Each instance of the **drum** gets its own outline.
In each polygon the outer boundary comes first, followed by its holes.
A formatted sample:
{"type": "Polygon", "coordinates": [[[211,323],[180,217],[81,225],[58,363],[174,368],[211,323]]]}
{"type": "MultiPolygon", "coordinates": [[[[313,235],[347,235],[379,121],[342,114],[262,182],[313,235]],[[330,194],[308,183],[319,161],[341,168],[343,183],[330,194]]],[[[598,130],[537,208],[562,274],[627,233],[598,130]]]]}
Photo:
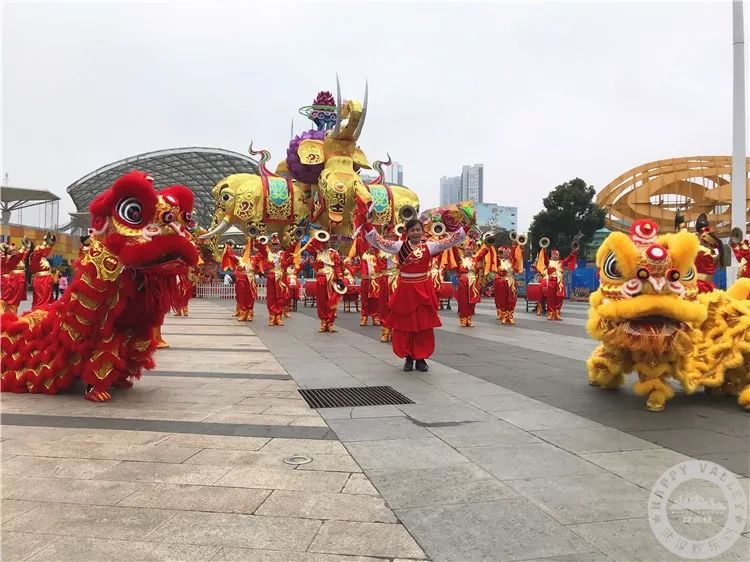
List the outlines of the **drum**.
{"type": "Polygon", "coordinates": [[[438,291],[438,298],[442,300],[449,299],[453,297],[454,289],[452,283],[448,282],[442,282],[438,291]]]}
{"type": "Polygon", "coordinates": [[[541,283],[529,283],[527,286],[526,297],[527,301],[538,302],[542,300],[543,296],[541,283]]]}

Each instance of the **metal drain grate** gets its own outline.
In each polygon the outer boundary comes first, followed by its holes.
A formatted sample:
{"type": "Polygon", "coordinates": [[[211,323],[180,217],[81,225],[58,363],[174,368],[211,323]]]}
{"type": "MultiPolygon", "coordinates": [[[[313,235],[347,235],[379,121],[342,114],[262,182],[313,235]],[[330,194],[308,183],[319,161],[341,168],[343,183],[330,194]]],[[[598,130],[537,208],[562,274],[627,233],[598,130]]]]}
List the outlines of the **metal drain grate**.
{"type": "Polygon", "coordinates": [[[411,404],[415,403],[389,386],[374,386],[372,387],[355,387],[312,389],[298,389],[299,392],[311,408],[324,408],[370,406],[400,404],[411,404]]]}

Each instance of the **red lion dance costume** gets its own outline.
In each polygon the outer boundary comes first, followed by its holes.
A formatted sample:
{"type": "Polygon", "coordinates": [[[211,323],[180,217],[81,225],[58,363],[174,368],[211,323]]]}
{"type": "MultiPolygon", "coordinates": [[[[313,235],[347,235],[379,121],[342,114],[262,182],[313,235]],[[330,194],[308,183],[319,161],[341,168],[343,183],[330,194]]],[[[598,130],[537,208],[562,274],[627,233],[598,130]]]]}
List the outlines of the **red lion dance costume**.
{"type": "Polygon", "coordinates": [[[2,312],[11,312],[15,314],[21,301],[26,300],[26,288],[25,259],[31,248],[31,241],[24,238],[23,245],[23,250],[18,251],[13,244],[3,247],[2,262],[0,265],[2,273],[2,302],[3,308],[2,312]]]}
{"type": "Polygon", "coordinates": [[[140,378],[142,370],[153,368],[154,331],[161,323],[168,310],[180,300],[177,277],[186,275],[189,267],[197,262],[198,252],[176,219],[181,203],[177,195],[157,193],[150,177],[140,172],[130,172],[119,179],[90,204],[92,239],[89,250],[75,268],[76,276],[61,299],[19,317],[12,313],[3,314],[0,341],[2,364],[0,390],[5,391],[54,394],[69,387],[77,377],[86,382],[85,398],[92,401],[110,400],[109,387],[126,388],[132,386],[131,378],[140,378]]]}
{"type": "Polygon", "coordinates": [[[257,285],[255,279],[255,273],[258,267],[258,254],[250,257],[250,250],[253,242],[248,239],[243,257],[239,258],[233,253],[233,245],[227,241],[222,258],[222,269],[234,271],[235,279],[236,316],[238,321],[252,321],[254,317],[254,306],[257,295],[257,285]]]}
{"type": "Polygon", "coordinates": [[[42,306],[53,302],[53,277],[50,265],[48,259],[55,242],[55,236],[48,232],[44,237],[44,241],[37,248],[32,248],[29,260],[29,267],[32,274],[32,282],[33,296],[31,310],[35,310],[42,306]]]}

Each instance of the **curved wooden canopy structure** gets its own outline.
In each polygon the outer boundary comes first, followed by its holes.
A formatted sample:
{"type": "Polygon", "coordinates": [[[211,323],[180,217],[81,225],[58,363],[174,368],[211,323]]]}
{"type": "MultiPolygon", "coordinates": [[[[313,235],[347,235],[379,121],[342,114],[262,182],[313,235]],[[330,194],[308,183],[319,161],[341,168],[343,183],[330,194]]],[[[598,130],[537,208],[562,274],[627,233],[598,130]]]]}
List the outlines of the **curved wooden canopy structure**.
{"type": "MultiPolygon", "coordinates": [[[[676,212],[680,211],[685,217],[688,226],[693,227],[696,219],[700,213],[706,213],[714,232],[721,237],[728,237],[731,226],[731,156],[698,156],[662,160],[641,165],[626,172],[607,185],[597,196],[596,203],[607,211],[606,226],[611,230],[627,231],[631,223],[638,219],[650,219],[658,222],[661,232],[673,232],[676,212]]],[[[746,180],[746,192],[745,209],[750,208],[750,158],[748,158],[748,176],[746,180]]]]}

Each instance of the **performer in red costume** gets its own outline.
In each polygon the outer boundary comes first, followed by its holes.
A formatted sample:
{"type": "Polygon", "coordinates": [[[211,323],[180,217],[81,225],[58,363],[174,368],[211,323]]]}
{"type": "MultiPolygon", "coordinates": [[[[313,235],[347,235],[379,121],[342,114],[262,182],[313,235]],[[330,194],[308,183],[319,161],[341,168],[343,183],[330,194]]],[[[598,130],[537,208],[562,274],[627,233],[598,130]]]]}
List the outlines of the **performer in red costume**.
{"type": "Polygon", "coordinates": [[[515,239],[512,248],[503,245],[497,250],[490,244],[485,243],[475,257],[476,261],[483,265],[485,274],[494,273],[493,284],[494,299],[496,307],[497,321],[505,325],[515,325],[514,315],[517,298],[516,280],[514,274],[523,270],[518,256],[520,248],[515,239]]]}
{"type": "Polygon", "coordinates": [[[29,259],[29,267],[32,274],[32,284],[33,294],[31,310],[35,310],[40,307],[50,303],[54,301],[53,290],[53,277],[51,267],[47,258],[49,255],[55,243],[55,236],[48,232],[44,237],[43,241],[38,247],[32,247],[29,259]]]}
{"type": "Polygon", "coordinates": [[[566,293],[563,274],[564,268],[575,269],[577,254],[577,248],[574,247],[570,254],[564,259],[560,261],[560,255],[558,249],[553,249],[545,267],[544,273],[547,284],[546,290],[547,316],[547,320],[561,320],[561,310],[566,293]]]}
{"type": "Polygon", "coordinates": [[[346,287],[342,277],[342,262],[338,252],[330,248],[330,234],[322,230],[318,230],[311,235],[311,240],[305,248],[314,258],[313,269],[316,275],[316,295],[317,311],[320,322],[319,332],[336,332],[335,323],[337,316],[337,309],[340,298],[346,291],[346,287]]]}
{"type": "Polygon", "coordinates": [[[278,235],[274,232],[266,245],[260,242],[258,246],[260,262],[266,273],[266,300],[269,316],[268,326],[284,326],[283,317],[285,307],[289,299],[289,289],[285,279],[287,268],[294,263],[293,255],[287,251],[283,250],[278,235]]]}
{"type": "Polygon", "coordinates": [[[475,313],[475,305],[481,301],[478,279],[476,272],[477,264],[474,259],[475,245],[473,239],[466,237],[460,250],[461,255],[459,261],[457,269],[459,276],[459,281],[456,293],[456,298],[458,305],[458,314],[461,327],[474,327],[473,317],[475,313]]]}
{"type": "Polygon", "coordinates": [[[237,304],[237,311],[236,316],[239,321],[252,321],[254,317],[254,306],[257,295],[257,285],[255,279],[255,272],[257,265],[257,259],[250,256],[253,241],[249,239],[246,242],[245,251],[241,259],[234,254],[232,241],[227,242],[222,258],[222,270],[232,269],[235,276],[235,296],[237,304]]]}
{"type": "Polygon", "coordinates": [[[380,236],[371,224],[365,223],[366,238],[369,243],[384,252],[397,256],[399,267],[399,283],[389,302],[389,312],[386,317],[388,324],[392,329],[392,345],[395,355],[405,358],[404,371],[413,371],[415,359],[417,370],[425,372],[429,369],[425,360],[432,355],[435,345],[433,329],[442,325],[437,313],[438,303],[433,280],[430,275],[433,256],[462,242],[467,235],[462,227],[449,236],[437,242],[423,242],[423,225],[415,218],[406,223],[407,232],[403,241],[390,241],[380,236]]]}
{"type": "Polygon", "coordinates": [[[743,235],[742,230],[737,227],[732,229],[730,240],[732,250],[735,257],[739,263],[738,277],[750,278],[750,242],[747,238],[743,240],[743,235]]]}
{"type": "MultiPolygon", "coordinates": [[[[369,245],[360,255],[360,267],[361,287],[360,292],[362,304],[360,326],[367,326],[369,317],[372,317],[373,325],[379,327],[381,323],[380,318],[379,302],[380,296],[380,285],[377,272],[377,250],[369,245]]],[[[358,239],[354,241],[360,247],[364,245],[358,239]]]]}
{"type": "MultiPolygon", "coordinates": [[[[695,260],[695,265],[698,288],[700,293],[707,293],[716,290],[713,280],[714,275],[719,267],[723,265],[723,243],[711,231],[709,222],[706,214],[701,213],[696,220],[695,228],[699,241],[698,255],[695,260]]],[[[678,211],[675,218],[675,226],[677,231],[688,231],[683,215],[678,211]]]]}
{"type": "Polygon", "coordinates": [[[33,247],[33,243],[28,238],[24,238],[22,244],[22,249],[19,251],[14,244],[10,244],[6,249],[3,263],[2,276],[2,298],[3,312],[12,312],[16,314],[21,301],[26,301],[26,282],[25,259],[33,247]]]}
{"type": "MultiPolygon", "coordinates": [[[[391,342],[392,337],[392,333],[390,325],[387,319],[388,314],[388,303],[398,283],[398,270],[396,262],[391,254],[380,251],[377,258],[376,267],[378,274],[379,292],[378,307],[381,330],[381,334],[380,341],[386,343],[391,342]]],[[[388,241],[392,242],[396,240],[396,234],[391,230],[387,230],[384,236],[388,241]]]]}

